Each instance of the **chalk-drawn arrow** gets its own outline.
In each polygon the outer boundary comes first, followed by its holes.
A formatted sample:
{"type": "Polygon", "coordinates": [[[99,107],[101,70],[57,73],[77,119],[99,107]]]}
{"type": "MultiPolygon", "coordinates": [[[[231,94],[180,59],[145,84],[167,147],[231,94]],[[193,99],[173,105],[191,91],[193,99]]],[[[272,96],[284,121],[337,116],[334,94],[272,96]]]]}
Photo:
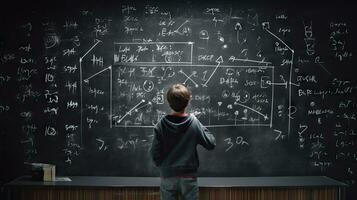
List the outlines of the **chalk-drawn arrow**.
{"type": "Polygon", "coordinates": [[[208,82],[211,80],[212,76],[213,76],[220,65],[220,64],[224,62],[222,56],[220,56],[216,59],[215,63],[216,61],[217,65],[212,73],[205,83],[201,86],[206,87],[207,87],[208,82]]]}
{"type": "Polygon", "coordinates": [[[148,103],[135,109],[136,112],[142,108],[148,106],[148,105],[152,105],[152,102],[148,102],[148,103]]]}
{"type": "Polygon", "coordinates": [[[103,41],[96,39],[95,40],[95,44],[81,57],[80,58],[80,62],[82,62],[83,58],[91,51],[101,42],[103,41]]]}
{"type": "Polygon", "coordinates": [[[234,102],[235,105],[239,105],[252,111],[264,117],[264,120],[268,120],[269,119],[267,115],[265,113],[265,115],[256,110],[254,110],[254,109],[242,104],[238,103],[239,102],[234,102]]]}
{"type": "Polygon", "coordinates": [[[300,87],[300,84],[295,84],[297,83],[290,82],[290,84],[295,86],[300,87]]]}
{"type": "Polygon", "coordinates": [[[109,69],[109,71],[112,67],[112,65],[110,65],[110,66],[94,74],[86,79],[84,79],[85,84],[86,83],[89,83],[89,80],[94,77],[109,69]]]}
{"type": "Polygon", "coordinates": [[[253,60],[246,58],[242,59],[231,57],[230,56],[229,61],[234,62],[238,61],[245,62],[250,62],[262,64],[272,64],[271,62],[265,61],[253,60]]]}
{"type": "Polygon", "coordinates": [[[285,86],[286,89],[287,87],[287,82],[281,83],[275,83],[268,80],[266,83],[269,85],[276,85],[281,86],[285,86]]]}
{"type": "Polygon", "coordinates": [[[264,30],[268,32],[268,33],[274,37],[279,41],[285,45],[293,54],[294,52],[294,50],[289,46],[280,38],[270,31],[267,27],[263,27],[264,30]]]}
{"type": "Polygon", "coordinates": [[[143,99],[131,109],[127,112],[126,113],[123,117],[118,120],[118,124],[119,123],[128,115],[132,113],[131,112],[143,103],[146,101],[143,99]]]}
{"type": "Polygon", "coordinates": [[[180,25],[177,29],[172,32],[174,32],[180,35],[184,34],[180,32],[179,33],[179,29],[187,23],[190,21],[188,20],[185,21],[185,22],[180,25]]]}

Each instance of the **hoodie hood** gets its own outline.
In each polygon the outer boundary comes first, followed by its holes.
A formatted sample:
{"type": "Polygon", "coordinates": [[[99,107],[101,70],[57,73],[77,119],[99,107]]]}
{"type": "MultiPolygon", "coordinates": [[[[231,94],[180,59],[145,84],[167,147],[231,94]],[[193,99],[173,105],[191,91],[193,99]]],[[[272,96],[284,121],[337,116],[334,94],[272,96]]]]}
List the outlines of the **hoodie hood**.
{"type": "Polygon", "coordinates": [[[170,116],[168,115],[165,116],[162,121],[163,122],[162,124],[163,128],[170,132],[171,133],[184,133],[191,124],[194,118],[191,114],[184,118],[185,119],[181,122],[174,122],[169,120],[170,116]]]}

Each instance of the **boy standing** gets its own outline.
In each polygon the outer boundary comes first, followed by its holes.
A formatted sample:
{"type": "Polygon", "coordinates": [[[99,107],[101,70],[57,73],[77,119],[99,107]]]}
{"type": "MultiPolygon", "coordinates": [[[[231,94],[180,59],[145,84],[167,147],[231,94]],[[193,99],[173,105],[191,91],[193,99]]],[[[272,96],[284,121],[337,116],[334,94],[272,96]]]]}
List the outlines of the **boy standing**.
{"type": "Polygon", "coordinates": [[[160,194],[162,200],[176,200],[180,195],[183,199],[190,200],[198,200],[197,171],[199,165],[199,161],[196,147],[198,143],[209,150],[213,150],[216,144],[214,136],[203,126],[195,116],[185,112],[186,108],[191,99],[191,93],[183,84],[177,84],[172,86],[168,89],[166,98],[172,110],[172,113],[162,118],[154,128],[154,137],[151,149],[151,155],[156,166],[160,168],[161,177],[160,194]]]}

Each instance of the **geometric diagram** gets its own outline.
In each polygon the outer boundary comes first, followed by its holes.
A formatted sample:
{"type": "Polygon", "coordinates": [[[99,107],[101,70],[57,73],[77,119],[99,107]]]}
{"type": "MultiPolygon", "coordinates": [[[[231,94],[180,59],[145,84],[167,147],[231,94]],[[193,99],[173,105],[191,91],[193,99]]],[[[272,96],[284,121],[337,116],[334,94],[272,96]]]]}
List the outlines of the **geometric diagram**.
{"type": "Polygon", "coordinates": [[[182,83],[188,86],[193,93],[191,104],[188,111],[196,114],[202,123],[208,127],[241,126],[272,126],[274,88],[270,83],[274,83],[274,66],[228,66],[222,65],[223,61],[222,56],[218,57],[215,65],[192,65],[193,42],[165,42],[129,43],[114,43],[114,71],[113,84],[112,127],[153,127],[162,116],[170,111],[169,107],[165,103],[164,93],[169,85],[176,83],[182,83]]]}
{"type": "Polygon", "coordinates": [[[173,65],[137,64],[125,65],[125,63],[113,69],[115,74],[113,85],[113,115],[112,119],[113,127],[153,127],[163,115],[169,112],[169,107],[164,102],[165,100],[164,93],[169,85],[177,83],[182,83],[188,86],[192,92],[192,101],[188,109],[188,112],[195,114],[205,126],[210,127],[241,126],[266,126],[271,127],[273,118],[273,109],[274,87],[270,83],[274,82],[274,66],[238,66],[212,65],[173,65]]]}
{"type": "MultiPolygon", "coordinates": [[[[231,66],[235,63],[227,64],[221,56],[216,56],[215,64],[193,64],[193,42],[150,42],[144,43],[132,42],[118,43],[114,42],[113,64],[90,75],[85,79],[81,79],[81,84],[85,83],[90,93],[92,88],[88,82],[91,77],[104,78],[97,75],[107,71],[111,72],[105,76],[109,81],[109,90],[106,96],[104,90],[94,90],[94,94],[105,94],[101,96],[110,99],[98,107],[105,111],[107,120],[109,119],[110,128],[115,127],[153,127],[166,114],[171,111],[165,100],[165,92],[171,84],[182,83],[189,87],[193,94],[191,103],[187,111],[196,115],[200,120],[202,124],[208,127],[263,126],[272,128],[274,117],[274,85],[289,86],[289,94],[285,95],[289,98],[289,116],[291,103],[291,79],[282,83],[274,83],[274,67],[267,62],[262,65],[251,65],[247,63],[231,66]],[[109,108],[105,107],[109,102],[109,108]]],[[[89,123],[89,128],[99,120],[88,118],[84,119],[89,123]]],[[[268,30],[266,31],[287,46],[283,41],[268,30]]],[[[291,77],[292,61],[289,73],[291,77]]],[[[290,117],[289,120],[289,133],[290,131],[290,117]]],[[[280,90],[279,97],[282,94],[280,90]]],[[[81,130],[83,123],[81,121],[81,130]]]]}
{"type": "MultiPolygon", "coordinates": [[[[191,103],[187,111],[196,115],[200,120],[202,124],[208,127],[249,126],[263,126],[272,128],[274,117],[274,85],[285,86],[287,90],[279,90],[279,98],[283,95],[288,98],[288,136],[290,132],[291,96],[291,78],[294,55],[294,50],[267,28],[263,26],[264,30],[288,48],[291,52],[290,67],[284,69],[288,70],[289,77],[287,81],[279,75],[284,82],[276,83],[274,79],[274,73],[275,66],[271,66],[271,62],[259,63],[264,65],[247,65],[252,60],[242,60],[243,64],[239,65],[225,62],[221,55],[216,59],[214,64],[193,64],[193,42],[114,42],[113,64],[97,72],[90,72],[88,77],[84,78],[81,65],[84,57],[101,41],[96,41],[95,45],[80,58],[81,116],[81,135],[83,131],[84,112],[83,93],[83,87],[88,87],[87,91],[92,92],[88,82],[90,77],[103,78],[104,75],[96,76],[104,72],[110,71],[105,77],[108,81],[107,92],[94,90],[94,94],[99,91],[109,100],[99,106],[90,104],[88,108],[98,111],[98,106],[106,115],[104,121],[109,121],[110,127],[152,127],[166,114],[171,111],[165,100],[165,92],[170,85],[177,83],[182,83],[189,87],[193,94],[191,103]]],[[[97,121],[88,117],[84,120],[90,123],[97,121]]],[[[278,99],[277,104],[281,105],[282,101],[278,99]]],[[[278,67],[280,75],[282,67],[278,67]]],[[[287,76],[285,71],[283,77],[287,76]]]]}

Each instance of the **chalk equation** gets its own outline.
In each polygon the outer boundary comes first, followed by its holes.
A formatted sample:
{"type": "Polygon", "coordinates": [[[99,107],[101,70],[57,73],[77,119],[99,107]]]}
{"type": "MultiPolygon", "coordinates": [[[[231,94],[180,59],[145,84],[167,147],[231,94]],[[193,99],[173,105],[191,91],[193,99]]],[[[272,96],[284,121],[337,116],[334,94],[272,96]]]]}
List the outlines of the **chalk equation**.
{"type": "Polygon", "coordinates": [[[114,43],[114,64],[127,63],[158,63],[156,64],[165,63],[181,63],[192,64],[193,48],[193,42],[154,42],[136,43],[132,43],[114,43]]]}

